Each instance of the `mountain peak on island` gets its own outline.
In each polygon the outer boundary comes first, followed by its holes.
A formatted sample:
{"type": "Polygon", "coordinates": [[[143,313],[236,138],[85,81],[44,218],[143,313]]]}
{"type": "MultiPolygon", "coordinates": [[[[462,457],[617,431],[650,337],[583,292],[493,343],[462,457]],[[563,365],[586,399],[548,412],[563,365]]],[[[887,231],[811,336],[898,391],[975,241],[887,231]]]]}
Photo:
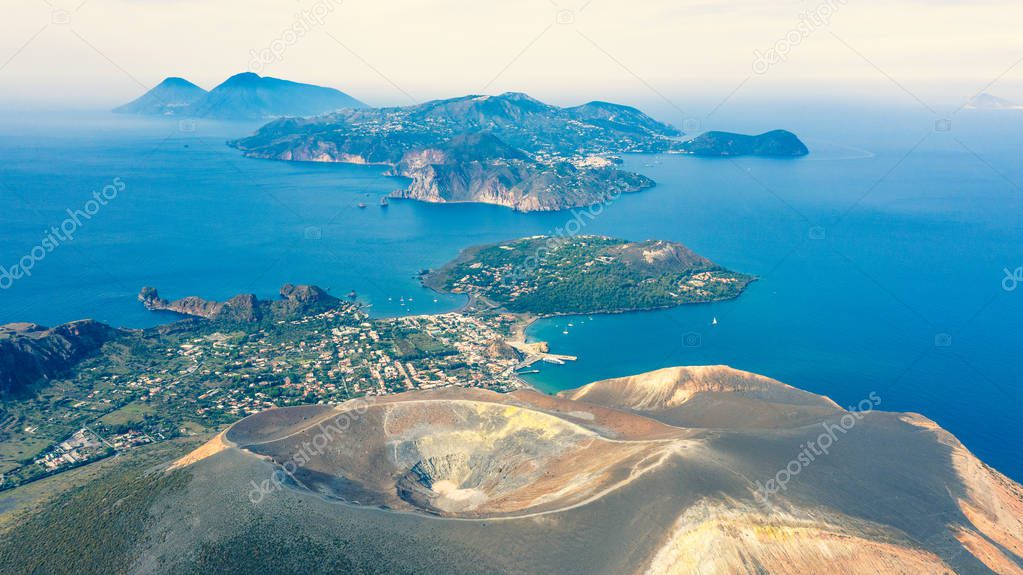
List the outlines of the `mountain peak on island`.
{"type": "Polygon", "coordinates": [[[195,84],[181,77],[172,76],[166,78],[153,88],[135,100],[114,109],[114,113],[121,113],[151,115],[177,115],[206,96],[208,92],[195,84]]]}
{"type": "Polygon", "coordinates": [[[253,72],[242,72],[231,76],[221,84],[223,85],[236,84],[250,82],[258,82],[262,77],[253,72]]]}
{"type": "Polygon", "coordinates": [[[169,76],[164,79],[158,86],[177,86],[194,87],[198,88],[197,85],[182,77],[174,76],[169,76]]]}
{"type": "Polygon", "coordinates": [[[147,115],[164,115],[241,120],[263,119],[286,116],[312,116],[325,114],[348,108],[365,108],[364,103],[336,89],[258,75],[252,72],[242,72],[232,76],[208,92],[185,79],[177,77],[169,77],[138,99],[114,110],[118,113],[131,113],[147,115]]]}
{"type": "Polygon", "coordinates": [[[584,104],[565,109],[575,120],[612,124],[621,129],[631,127],[638,128],[670,137],[682,136],[682,132],[669,124],[658,121],[636,108],[631,106],[603,101],[591,101],[584,104]]]}
{"type": "Polygon", "coordinates": [[[529,103],[541,105],[545,108],[550,107],[549,105],[523,92],[509,91],[510,92],[505,92],[497,96],[489,96],[504,99],[515,102],[529,103]]]}
{"type": "Polygon", "coordinates": [[[244,72],[232,76],[212,90],[208,95],[189,110],[192,116],[233,119],[255,119],[288,116],[310,116],[328,113],[347,108],[364,108],[365,104],[336,89],[290,81],[256,74],[251,72],[244,72]]]}

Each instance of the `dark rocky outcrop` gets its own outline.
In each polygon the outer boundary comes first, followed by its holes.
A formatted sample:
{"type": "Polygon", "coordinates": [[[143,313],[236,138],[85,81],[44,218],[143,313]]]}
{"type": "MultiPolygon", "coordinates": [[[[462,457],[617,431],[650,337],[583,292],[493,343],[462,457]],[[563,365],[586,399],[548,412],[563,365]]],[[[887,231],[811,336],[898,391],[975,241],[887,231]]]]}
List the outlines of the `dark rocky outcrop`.
{"type": "Polygon", "coordinates": [[[85,319],[50,328],[28,323],[14,323],[0,326],[0,398],[24,393],[41,380],[47,380],[65,373],[77,363],[99,349],[118,334],[119,330],[93,320],[85,319]]]}
{"type": "Polygon", "coordinates": [[[155,311],[170,311],[185,315],[221,322],[244,323],[253,323],[266,320],[289,319],[322,312],[337,307],[341,301],[317,286],[285,284],[280,290],[281,300],[259,300],[254,294],[241,294],[222,302],[209,300],[195,296],[191,296],[171,301],[160,297],[158,291],[152,287],[143,287],[139,294],[138,298],[147,309],[155,311]]]}

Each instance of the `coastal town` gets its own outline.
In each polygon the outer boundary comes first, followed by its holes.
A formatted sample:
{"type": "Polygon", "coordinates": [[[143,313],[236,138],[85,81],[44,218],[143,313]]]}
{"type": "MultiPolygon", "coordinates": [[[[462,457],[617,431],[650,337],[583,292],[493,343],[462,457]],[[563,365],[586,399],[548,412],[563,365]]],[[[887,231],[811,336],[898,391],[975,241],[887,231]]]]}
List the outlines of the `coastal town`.
{"type": "Polygon", "coordinates": [[[479,387],[503,392],[526,387],[517,371],[540,361],[558,363],[575,358],[548,354],[545,345],[520,342],[522,316],[504,313],[450,313],[373,319],[359,305],[347,304],[318,314],[251,325],[189,320],[160,331],[158,335],[140,332],[115,345],[107,345],[99,356],[82,363],[66,381],[54,382],[49,392],[21,403],[17,413],[4,413],[7,425],[3,431],[8,445],[38,446],[35,453],[3,454],[1,490],[93,462],[143,444],[211,431],[249,415],[274,407],[310,404],[335,404],[357,397],[379,396],[411,390],[453,386],[479,387]]]}
{"type": "Polygon", "coordinates": [[[0,406],[0,490],[109,457],[140,445],[213,432],[246,417],[271,408],[315,404],[339,404],[349,399],[452,386],[483,388],[503,392],[527,387],[520,374],[540,362],[560,364],[577,358],[552,352],[544,342],[527,342],[522,327],[533,317],[565,313],[597,313],[649,309],[736,297],[754,277],[726,270],[677,243],[661,241],[632,242],[601,236],[576,236],[558,241],[540,235],[474,249],[440,269],[420,276],[427,287],[470,296],[461,312],[373,318],[352,294],[342,300],[315,286],[283,285],[279,299],[263,300],[245,294],[220,302],[191,297],[171,301],[161,298],[155,288],[142,288],[138,300],[152,311],[181,313],[189,319],[145,330],[120,330],[98,326],[90,327],[104,341],[94,352],[30,396],[0,406]]]}

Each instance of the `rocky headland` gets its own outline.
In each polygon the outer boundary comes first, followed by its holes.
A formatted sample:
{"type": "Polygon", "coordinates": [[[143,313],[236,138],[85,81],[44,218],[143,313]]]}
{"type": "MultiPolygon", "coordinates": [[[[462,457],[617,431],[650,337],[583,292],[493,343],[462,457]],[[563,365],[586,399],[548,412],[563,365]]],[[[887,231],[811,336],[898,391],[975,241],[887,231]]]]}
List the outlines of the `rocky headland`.
{"type": "Polygon", "coordinates": [[[156,288],[144,286],[137,297],[149,311],[169,311],[188,316],[223,322],[252,323],[267,320],[291,319],[336,308],[342,301],[316,286],[285,284],[280,290],[281,300],[261,300],[253,294],[243,294],[235,296],[223,302],[208,300],[195,296],[188,296],[174,301],[161,298],[156,288]]]}

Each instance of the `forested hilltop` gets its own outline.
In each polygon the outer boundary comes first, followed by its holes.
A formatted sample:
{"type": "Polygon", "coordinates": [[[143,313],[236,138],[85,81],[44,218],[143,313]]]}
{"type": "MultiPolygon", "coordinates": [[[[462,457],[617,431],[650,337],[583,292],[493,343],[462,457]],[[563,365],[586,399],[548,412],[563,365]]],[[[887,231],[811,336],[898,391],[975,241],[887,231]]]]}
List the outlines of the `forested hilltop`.
{"type": "Polygon", "coordinates": [[[423,275],[424,284],[440,291],[463,293],[488,300],[511,311],[544,315],[579,313],[606,313],[670,307],[683,304],[707,302],[733,298],[739,295],[754,277],[728,270],[674,242],[655,240],[636,242],[597,236],[552,237],[535,236],[507,242],[470,248],[444,267],[423,275]]]}

